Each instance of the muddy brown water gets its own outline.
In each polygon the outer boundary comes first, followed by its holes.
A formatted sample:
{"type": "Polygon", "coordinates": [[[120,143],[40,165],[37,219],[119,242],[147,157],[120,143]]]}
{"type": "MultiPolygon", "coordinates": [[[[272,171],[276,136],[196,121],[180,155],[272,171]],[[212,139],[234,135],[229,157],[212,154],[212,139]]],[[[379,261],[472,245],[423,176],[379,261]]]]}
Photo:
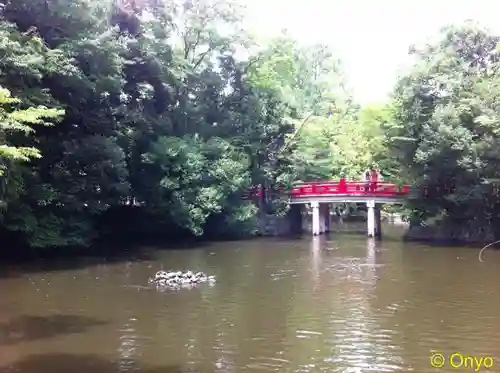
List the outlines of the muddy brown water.
{"type": "Polygon", "coordinates": [[[380,242],[374,242],[363,235],[346,232],[318,238],[305,237],[299,240],[258,239],[249,241],[216,243],[196,248],[166,251],[149,251],[142,258],[101,262],[79,260],[44,269],[40,268],[3,270],[0,277],[0,373],[104,373],[127,372],[147,373],[218,372],[409,372],[500,371],[500,252],[487,251],[484,264],[477,261],[478,250],[469,248],[435,247],[400,242],[400,228],[386,228],[386,238],[380,242]],[[161,292],[147,286],[148,278],[159,269],[198,269],[218,277],[215,286],[203,285],[191,290],[161,292]],[[429,357],[436,353],[442,353],[445,361],[434,360],[433,365],[445,364],[440,368],[433,368],[429,357]]]}

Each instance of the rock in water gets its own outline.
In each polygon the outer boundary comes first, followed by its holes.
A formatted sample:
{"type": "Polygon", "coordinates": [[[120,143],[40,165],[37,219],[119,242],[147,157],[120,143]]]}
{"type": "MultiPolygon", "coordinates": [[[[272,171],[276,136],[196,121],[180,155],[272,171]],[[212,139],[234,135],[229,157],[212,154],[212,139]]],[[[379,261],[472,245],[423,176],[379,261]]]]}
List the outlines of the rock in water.
{"type": "Polygon", "coordinates": [[[209,276],[203,272],[199,272],[195,273],[191,271],[181,272],[183,271],[162,271],[157,272],[154,277],[149,280],[150,283],[154,283],[157,287],[162,288],[166,288],[174,290],[182,288],[192,288],[202,283],[207,282],[212,285],[216,282],[215,276],[209,276]]]}

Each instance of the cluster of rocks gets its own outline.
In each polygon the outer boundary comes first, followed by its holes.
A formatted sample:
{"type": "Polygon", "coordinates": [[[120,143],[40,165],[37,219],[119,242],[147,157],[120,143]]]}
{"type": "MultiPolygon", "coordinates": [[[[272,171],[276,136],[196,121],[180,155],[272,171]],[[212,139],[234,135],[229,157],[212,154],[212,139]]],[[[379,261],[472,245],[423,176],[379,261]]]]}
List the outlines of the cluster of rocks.
{"type": "Polygon", "coordinates": [[[208,282],[210,284],[214,284],[216,280],[214,276],[209,276],[202,272],[195,273],[191,271],[184,272],[180,271],[158,271],[154,277],[150,279],[150,283],[153,283],[161,287],[172,288],[174,289],[182,287],[190,288],[199,284],[208,282]]]}

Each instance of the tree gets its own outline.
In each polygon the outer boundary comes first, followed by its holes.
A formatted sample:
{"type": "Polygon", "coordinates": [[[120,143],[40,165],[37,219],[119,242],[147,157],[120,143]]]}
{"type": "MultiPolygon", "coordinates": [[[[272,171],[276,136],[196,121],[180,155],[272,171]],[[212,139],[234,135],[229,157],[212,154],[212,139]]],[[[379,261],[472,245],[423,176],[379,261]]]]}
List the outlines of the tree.
{"type": "Polygon", "coordinates": [[[53,123],[44,121],[50,119],[57,120],[64,114],[63,110],[53,108],[51,109],[44,107],[30,107],[26,109],[11,109],[13,105],[21,102],[19,99],[13,98],[8,90],[0,87],[0,160],[1,164],[0,169],[0,176],[2,176],[9,161],[28,161],[32,159],[41,157],[40,151],[34,147],[16,146],[8,145],[7,137],[10,133],[15,131],[27,134],[34,132],[33,128],[29,124],[51,125],[53,123]]]}
{"type": "Polygon", "coordinates": [[[497,96],[499,59],[496,47],[500,39],[472,22],[443,29],[439,42],[412,49],[412,53],[417,60],[410,74],[402,77],[396,87],[394,95],[394,123],[389,132],[392,153],[400,162],[401,168],[415,184],[422,186],[420,197],[413,201],[413,222],[437,221],[444,235],[450,238],[470,240],[491,240],[498,225],[499,203],[497,189],[487,181],[498,178],[497,164],[499,159],[498,147],[497,110],[499,102],[497,96]]]}
{"type": "Polygon", "coordinates": [[[41,127],[28,142],[42,152],[43,157],[19,168],[13,193],[2,216],[2,233],[8,232],[31,247],[87,246],[108,234],[122,235],[126,241],[129,230],[142,239],[152,233],[202,235],[207,228],[220,232],[213,222],[220,221],[226,232],[242,229],[251,233],[257,215],[253,204],[241,199],[251,184],[273,185],[293,178],[294,167],[288,160],[293,147],[285,148],[285,136],[291,130],[289,105],[274,87],[263,85],[261,77],[254,80],[257,56],[250,54],[249,61],[235,59],[235,52],[246,49],[252,37],[241,31],[241,17],[230,1],[132,1],[49,0],[43,3],[31,0],[9,1],[3,0],[0,49],[2,53],[0,82],[29,106],[64,107],[65,113],[57,127],[41,127]],[[127,224],[134,229],[123,229],[127,224]]]}

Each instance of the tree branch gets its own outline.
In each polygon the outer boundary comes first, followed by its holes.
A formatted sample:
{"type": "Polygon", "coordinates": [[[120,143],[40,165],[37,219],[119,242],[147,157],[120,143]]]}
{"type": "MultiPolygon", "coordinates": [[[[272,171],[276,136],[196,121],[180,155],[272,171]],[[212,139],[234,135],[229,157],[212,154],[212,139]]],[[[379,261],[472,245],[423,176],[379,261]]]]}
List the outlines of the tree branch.
{"type": "Polygon", "coordinates": [[[198,55],[197,57],[199,57],[198,61],[193,65],[193,69],[196,69],[201,63],[208,53],[209,53],[213,50],[212,48],[208,48],[208,50],[198,55]]]}

